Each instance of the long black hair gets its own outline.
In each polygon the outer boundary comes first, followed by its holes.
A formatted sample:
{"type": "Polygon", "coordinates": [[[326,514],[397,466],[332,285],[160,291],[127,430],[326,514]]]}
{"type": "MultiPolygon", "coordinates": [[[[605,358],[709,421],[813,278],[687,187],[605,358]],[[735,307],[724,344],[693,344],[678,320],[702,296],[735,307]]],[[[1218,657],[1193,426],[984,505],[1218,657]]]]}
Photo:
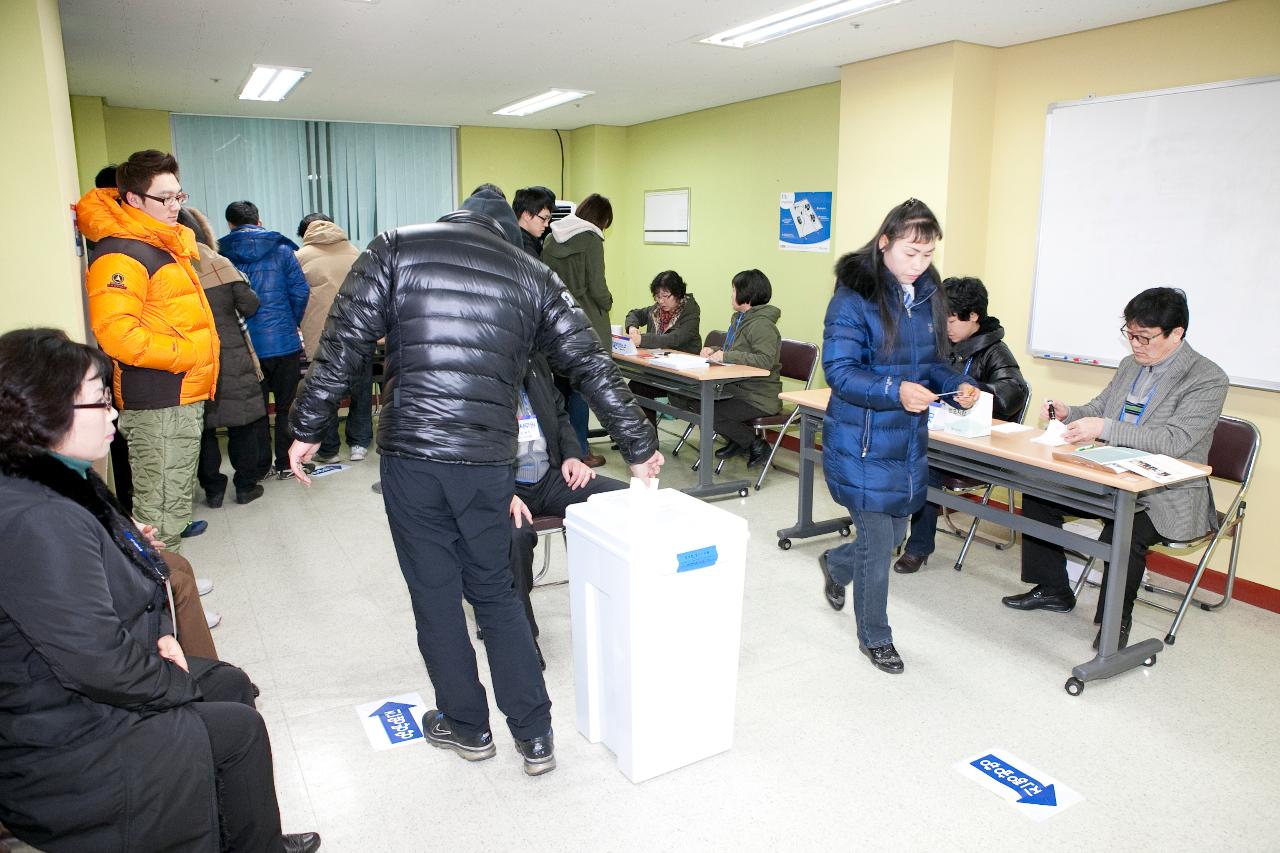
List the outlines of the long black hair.
{"type": "MultiPolygon", "coordinates": [[[[874,237],[861,248],[840,258],[835,267],[837,290],[844,287],[877,304],[883,331],[883,352],[891,353],[896,343],[899,312],[903,310],[900,286],[884,264],[881,238],[887,238],[887,246],[900,239],[923,242],[943,239],[941,224],[926,204],[913,197],[889,210],[874,237]]],[[[936,350],[940,357],[948,351],[949,343],[946,335],[947,305],[937,269],[931,263],[926,273],[938,288],[930,301],[936,350]]]]}

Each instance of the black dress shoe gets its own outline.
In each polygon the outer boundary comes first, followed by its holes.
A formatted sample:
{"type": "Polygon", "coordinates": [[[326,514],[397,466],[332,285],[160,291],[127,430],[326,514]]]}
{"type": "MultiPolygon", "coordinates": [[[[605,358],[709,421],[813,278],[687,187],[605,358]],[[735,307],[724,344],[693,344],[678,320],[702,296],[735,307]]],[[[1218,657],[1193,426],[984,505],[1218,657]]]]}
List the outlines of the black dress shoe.
{"type": "Polygon", "coordinates": [[[454,731],[452,721],[441,711],[433,709],[427,712],[423,719],[424,734],[427,740],[434,746],[445,749],[451,749],[464,759],[470,761],[478,761],[493,757],[496,753],[496,748],[492,740],[491,732],[486,731],[479,734],[467,736],[454,731]]]}
{"type": "Polygon", "coordinates": [[[288,834],[282,835],[282,846],[285,853],[312,853],[321,847],[321,839],[318,833],[314,832],[306,833],[288,834]]]}
{"type": "Polygon", "coordinates": [[[225,494],[225,489],[219,492],[207,491],[206,494],[206,503],[211,508],[219,508],[223,505],[225,494]]]}
{"type": "MultiPolygon", "coordinates": [[[[1132,626],[1132,614],[1123,616],[1119,634],[1118,649],[1123,649],[1127,647],[1132,626]]],[[[1098,650],[1100,643],[1101,628],[1097,633],[1092,644],[1093,649],[1098,650]]]]}
{"type": "Polygon", "coordinates": [[[915,555],[904,552],[894,564],[892,569],[897,573],[916,573],[927,561],[928,557],[915,555]]]}
{"type": "Polygon", "coordinates": [[[904,670],[904,664],[899,654],[892,643],[877,647],[860,646],[860,650],[871,662],[874,666],[884,672],[891,674],[901,674],[904,670]]]}
{"type": "Polygon", "coordinates": [[[771,449],[771,445],[762,439],[755,438],[750,448],[747,464],[747,468],[753,468],[763,464],[768,458],[771,449]]]}
{"type": "Polygon", "coordinates": [[[554,734],[549,731],[546,735],[526,740],[516,740],[515,744],[524,761],[524,772],[531,777],[543,774],[555,769],[556,765],[554,754],[554,734]]]}
{"type": "Polygon", "coordinates": [[[714,452],[714,456],[718,459],[727,459],[732,458],[744,452],[744,448],[732,441],[728,441],[725,445],[714,452]]]}
{"type": "Polygon", "coordinates": [[[247,504],[263,496],[264,492],[263,486],[256,484],[245,490],[238,490],[236,494],[236,500],[237,504],[247,504]]]}
{"type": "Polygon", "coordinates": [[[824,595],[829,605],[836,611],[840,611],[844,608],[846,600],[846,588],[833,580],[828,569],[828,556],[830,549],[820,554],[818,561],[823,576],[824,588],[824,595]]]}
{"type": "Polygon", "coordinates": [[[1062,588],[1058,589],[1037,585],[1027,592],[1022,594],[1002,597],[1002,603],[1011,608],[1021,610],[1031,610],[1044,609],[1056,612],[1070,612],[1077,602],[1074,595],[1069,588],[1062,588]]]}

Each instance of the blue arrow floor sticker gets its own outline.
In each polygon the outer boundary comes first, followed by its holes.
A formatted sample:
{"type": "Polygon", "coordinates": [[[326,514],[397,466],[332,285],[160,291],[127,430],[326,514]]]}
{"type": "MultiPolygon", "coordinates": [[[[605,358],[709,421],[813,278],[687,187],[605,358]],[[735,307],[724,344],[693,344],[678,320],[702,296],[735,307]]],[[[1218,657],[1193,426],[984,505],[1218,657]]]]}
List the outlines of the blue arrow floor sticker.
{"type": "Polygon", "coordinates": [[[993,749],[981,752],[954,765],[956,770],[1004,799],[1029,819],[1041,822],[1084,799],[1079,793],[1033,767],[1007,750],[993,749]]]}
{"type": "Polygon", "coordinates": [[[429,708],[418,693],[409,693],[363,703],[355,709],[374,750],[384,750],[404,745],[423,742],[424,738],[421,722],[422,717],[429,708]]]}

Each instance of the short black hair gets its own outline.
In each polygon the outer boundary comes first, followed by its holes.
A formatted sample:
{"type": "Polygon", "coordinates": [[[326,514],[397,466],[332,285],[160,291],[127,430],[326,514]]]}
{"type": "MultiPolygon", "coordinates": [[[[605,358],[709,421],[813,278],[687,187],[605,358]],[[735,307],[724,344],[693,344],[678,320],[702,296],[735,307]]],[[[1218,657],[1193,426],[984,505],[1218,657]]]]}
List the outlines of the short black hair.
{"type": "Polygon", "coordinates": [[[313,212],[303,217],[298,225],[297,234],[298,238],[305,238],[305,234],[310,224],[316,221],[335,222],[330,215],[319,212],[313,212]]]}
{"type": "Polygon", "coordinates": [[[11,474],[26,460],[39,456],[58,444],[71,428],[75,412],[73,406],[76,395],[90,370],[95,368],[105,387],[110,387],[113,371],[112,361],[99,350],[70,340],[63,331],[51,328],[27,328],[10,331],[0,337],[0,471],[11,474]]]}
{"type": "Polygon", "coordinates": [[[118,189],[121,200],[127,202],[127,193],[133,193],[141,197],[146,193],[152,182],[160,174],[173,174],[176,179],[179,175],[178,163],[171,154],[154,149],[149,149],[133,153],[123,164],[117,167],[115,185],[118,189]]]}
{"type": "Polygon", "coordinates": [[[574,214],[578,217],[597,226],[602,231],[610,227],[613,221],[613,212],[611,203],[608,198],[596,193],[587,196],[575,209],[574,214]]]}
{"type": "Polygon", "coordinates": [[[1185,292],[1181,289],[1166,287],[1155,287],[1142,291],[1128,302],[1124,310],[1125,325],[1132,324],[1150,328],[1158,328],[1167,335],[1177,328],[1182,328],[1185,334],[1189,324],[1189,309],[1185,292]]]}
{"type": "Polygon", "coordinates": [[[260,214],[256,205],[249,201],[243,200],[230,203],[225,210],[225,219],[233,228],[248,225],[257,225],[260,221],[260,214]]]}
{"type": "Polygon", "coordinates": [[[517,190],[512,201],[512,207],[518,219],[522,213],[527,213],[532,216],[536,216],[543,210],[553,211],[556,203],[556,197],[553,191],[544,186],[533,186],[517,190]]]}
{"type": "Polygon", "coordinates": [[[117,164],[108,164],[98,171],[95,177],[95,188],[101,189],[106,188],[117,188],[117,164]]]}
{"type": "Polygon", "coordinates": [[[660,288],[666,290],[678,299],[683,299],[687,291],[687,285],[679,274],[673,270],[667,270],[656,275],[650,285],[651,294],[655,295],[660,288]]]}
{"type": "Polygon", "coordinates": [[[943,284],[949,308],[947,313],[954,314],[959,320],[971,320],[976,313],[978,322],[987,318],[988,306],[988,293],[982,281],[975,277],[951,277],[944,279],[943,284]]]}
{"type": "Polygon", "coordinates": [[[474,196],[485,190],[497,193],[504,201],[507,198],[505,192],[499,187],[492,183],[486,182],[480,184],[472,191],[471,196],[474,196]]]}
{"type": "Polygon", "coordinates": [[[740,272],[733,277],[732,283],[735,293],[735,299],[738,304],[747,304],[753,306],[768,304],[771,300],[772,290],[770,281],[764,273],[757,269],[748,269],[740,272]]]}

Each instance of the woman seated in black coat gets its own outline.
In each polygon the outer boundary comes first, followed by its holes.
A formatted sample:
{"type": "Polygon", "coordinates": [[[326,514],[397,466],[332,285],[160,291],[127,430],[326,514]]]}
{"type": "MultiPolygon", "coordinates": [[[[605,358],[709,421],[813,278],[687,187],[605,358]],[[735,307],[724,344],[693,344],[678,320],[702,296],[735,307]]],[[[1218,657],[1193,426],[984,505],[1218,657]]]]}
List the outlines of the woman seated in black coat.
{"type": "Polygon", "coordinates": [[[106,456],[114,431],[110,362],[101,352],[73,342],[54,329],[23,329],[0,336],[0,568],[0,822],[21,839],[43,851],[314,851],[320,844],[316,834],[282,836],[266,727],[253,706],[252,686],[243,671],[222,662],[185,656],[172,627],[167,565],[122,510],[90,464],[106,456]]]}
{"type": "MultiPolygon", "coordinates": [[[[698,353],[702,345],[700,333],[700,308],[681,276],[674,269],[660,272],[652,281],[649,289],[654,299],[653,304],[630,310],[626,316],[625,328],[632,342],[638,347],[680,351],[688,353],[698,353]]],[[[628,386],[634,394],[652,399],[668,395],[665,390],[639,381],[631,381],[628,386]]],[[[656,425],[657,414],[653,409],[643,408],[644,413],[651,423],[656,425]]]]}
{"type": "MultiPolygon", "coordinates": [[[[988,293],[981,280],[973,277],[951,277],[942,281],[948,304],[947,336],[951,344],[949,362],[952,368],[970,378],[976,387],[993,395],[993,417],[1007,421],[1018,421],[1029,394],[1029,387],[1011,350],[1003,341],[1005,331],[997,318],[988,315],[988,293]]],[[[893,566],[897,573],[916,573],[934,551],[938,505],[927,503],[911,517],[911,531],[901,555],[893,566]]],[[[942,475],[930,468],[930,485],[941,485],[942,475]]]]}

